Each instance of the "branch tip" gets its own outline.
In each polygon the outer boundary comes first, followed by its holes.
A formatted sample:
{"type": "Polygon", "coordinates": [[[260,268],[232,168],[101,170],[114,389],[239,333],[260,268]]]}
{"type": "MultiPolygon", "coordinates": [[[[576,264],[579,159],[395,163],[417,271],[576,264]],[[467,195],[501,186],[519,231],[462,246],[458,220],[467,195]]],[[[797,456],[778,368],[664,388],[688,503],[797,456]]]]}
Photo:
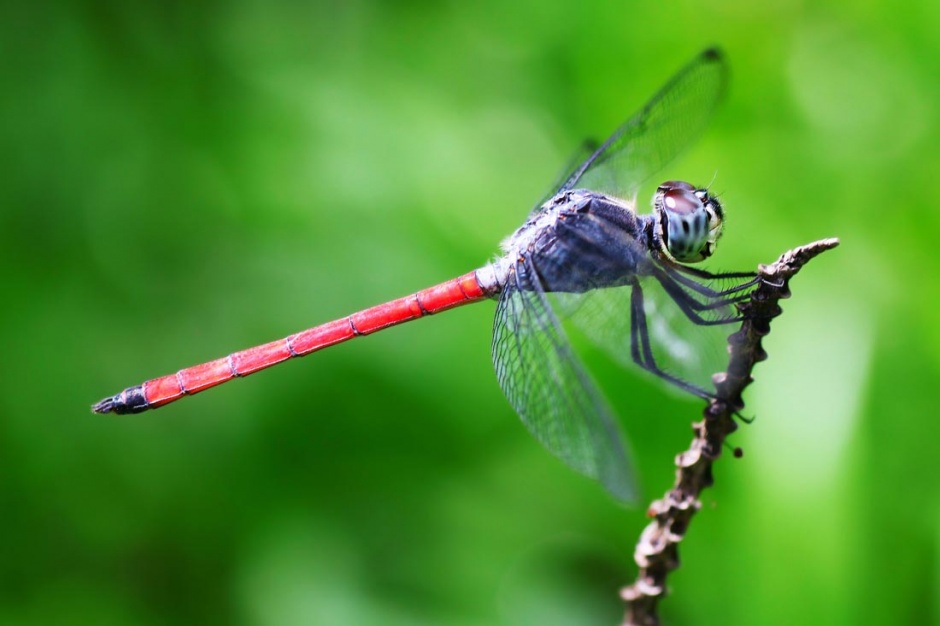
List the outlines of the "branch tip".
{"type": "MultiPolygon", "coordinates": [[[[701,491],[713,484],[712,464],[721,454],[727,437],[738,428],[737,418],[744,407],[742,392],[753,380],[751,373],[757,363],[768,358],[760,342],[770,331],[770,321],[782,313],[778,300],[790,297],[789,280],[808,262],[820,254],[839,245],[838,238],[828,238],[795,248],[782,254],[776,262],[758,267],[758,285],[750,294],[750,299],[738,305],[743,318],[740,329],[729,337],[729,361],[727,370],[712,377],[717,393],[703,411],[704,419],[693,424],[694,438],[688,450],[677,455],[675,461],[677,467],[675,484],[662,499],[654,501],[648,509],[652,520],[643,531],[635,549],[634,558],[639,568],[637,579],[633,584],[622,589],[620,594],[627,605],[623,626],[654,626],[659,624],[657,609],[659,600],[667,594],[666,580],[669,572],[678,567],[678,543],[682,540],[695,513],[701,506],[701,491]]],[[[744,455],[741,448],[733,448],[732,453],[737,459],[744,455]]]]}

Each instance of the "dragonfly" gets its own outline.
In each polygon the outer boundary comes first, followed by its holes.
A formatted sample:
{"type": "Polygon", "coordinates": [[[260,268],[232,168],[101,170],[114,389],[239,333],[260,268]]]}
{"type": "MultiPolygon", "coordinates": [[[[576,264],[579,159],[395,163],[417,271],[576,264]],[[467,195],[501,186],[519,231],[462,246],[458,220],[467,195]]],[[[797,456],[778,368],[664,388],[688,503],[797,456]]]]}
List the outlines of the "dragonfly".
{"type": "Polygon", "coordinates": [[[92,406],[95,413],[133,414],[154,409],[221,384],[349,340],[470,303],[496,300],[491,352],[498,382],[513,409],[536,439],[571,468],[600,482],[615,499],[630,503],[638,497],[636,478],[625,439],[614,413],[572,347],[563,320],[581,319],[588,335],[683,392],[708,400],[714,394],[662,365],[660,355],[672,348],[669,337],[655,331],[663,311],[670,308],[687,329],[732,324],[742,319],[736,305],[758,281],[754,272],[712,273],[692,265],[712,256],[722,232],[724,213],[720,202],[708,189],[679,181],[662,182],[654,193],[650,214],[639,214],[635,209],[639,187],[678,155],[705,128],[724,91],[728,68],[723,54],[714,48],[703,51],[674,75],[653,98],[600,145],[585,145],[586,158],[565,177],[552,195],[532,210],[523,225],[502,243],[502,254],[485,266],[448,281],[289,336],[133,386],[92,406]],[[604,341],[606,329],[622,329],[620,341],[604,341]],[[661,294],[654,310],[651,306],[653,292],[661,294]]]}

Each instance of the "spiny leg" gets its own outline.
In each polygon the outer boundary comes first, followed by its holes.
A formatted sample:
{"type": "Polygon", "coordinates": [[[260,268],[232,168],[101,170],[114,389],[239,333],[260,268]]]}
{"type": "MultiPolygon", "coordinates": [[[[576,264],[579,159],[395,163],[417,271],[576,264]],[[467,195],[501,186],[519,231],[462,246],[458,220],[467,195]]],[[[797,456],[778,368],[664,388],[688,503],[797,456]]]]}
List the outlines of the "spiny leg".
{"type": "Polygon", "coordinates": [[[747,295],[731,298],[716,297],[713,302],[707,303],[700,302],[674,282],[670,276],[663,272],[654,269],[653,275],[663,287],[667,294],[671,296],[689,320],[698,325],[707,326],[728,324],[743,321],[743,316],[738,315],[722,317],[717,319],[705,319],[699,312],[711,311],[725,307],[730,307],[747,299],[747,295]]]}
{"type": "Polygon", "coordinates": [[[687,392],[707,400],[712,399],[714,395],[663,370],[657,365],[650,343],[643,300],[642,287],[637,283],[633,283],[631,294],[631,357],[640,367],[687,392]]]}
{"type": "Polygon", "coordinates": [[[753,272],[722,272],[714,273],[700,268],[674,263],[673,267],[677,270],[696,277],[711,280],[719,280],[739,278],[746,278],[751,279],[748,284],[754,284],[760,280],[759,276],[753,272]]]}
{"type": "Polygon", "coordinates": [[[675,266],[663,264],[662,268],[672,279],[704,296],[711,298],[725,296],[740,292],[753,286],[760,281],[758,277],[751,273],[741,273],[713,274],[684,266],[675,266]],[[723,290],[715,290],[684,275],[683,271],[706,280],[721,280],[733,278],[747,277],[751,279],[723,290]]]}

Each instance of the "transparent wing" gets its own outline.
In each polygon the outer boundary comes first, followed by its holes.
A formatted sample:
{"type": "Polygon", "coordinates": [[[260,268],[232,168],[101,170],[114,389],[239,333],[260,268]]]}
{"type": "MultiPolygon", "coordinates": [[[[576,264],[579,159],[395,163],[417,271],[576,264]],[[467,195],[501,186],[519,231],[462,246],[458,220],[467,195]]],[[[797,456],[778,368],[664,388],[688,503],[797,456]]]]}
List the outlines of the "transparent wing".
{"type": "Polygon", "coordinates": [[[583,164],[586,159],[596,152],[600,145],[598,141],[594,139],[588,139],[583,141],[581,147],[570,158],[562,169],[559,175],[547,194],[541,198],[538,204],[533,208],[533,212],[537,212],[544,203],[556,195],[559,189],[564,187],[574,171],[583,164]]]}
{"type": "Polygon", "coordinates": [[[639,186],[677,156],[684,148],[703,131],[723,93],[727,79],[727,65],[721,53],[718,49],[707,49],[681,70],[637,113],[625,123],[564,181],[558,192],[576,188],[584,188],[628,199],[635,198],[639,186]]]}
{"type": "MultiPolygon", "coordinates": [[[[737,327],[722,324],[704,325],[693,322],[677,304],[673,297],[651,276],[638,281],[642,288],[643,310],[649,343],[656,363],[663,371],[708,392],[714,391],[711,381],[712,375],[727,368],[727,337],[737,327]]],[[[613,288],[595,289],[582,293],[552,293],[547,296],[565,326],[583,336],[605,351],[617,362],[634,371],[639,369],[632,356],[631,348],[632,306],[633,286],[622,286],[613,288]]],[[[731,304],[699,312],[700,317],[708,321],[736,318],[737,312],[731,304]]],[[[710,305],[709,298],[699,297],[702,302],[710,305]]],[[[721,285],[713,284],[717,290],[721,285]]]]}
{"type": "Polygon", "coordinates": [[[516,264],[501,295],[496,313],[492,351],[499,383],[509,401],[531,433],[550,451],[579,472],[599,480],[612,495],[622,501],[635,501],[638,495],[633,472],[627,456],[624,440],[609,407],[573,352],[538,280],[536,272],[523,261],[516,264]]]}

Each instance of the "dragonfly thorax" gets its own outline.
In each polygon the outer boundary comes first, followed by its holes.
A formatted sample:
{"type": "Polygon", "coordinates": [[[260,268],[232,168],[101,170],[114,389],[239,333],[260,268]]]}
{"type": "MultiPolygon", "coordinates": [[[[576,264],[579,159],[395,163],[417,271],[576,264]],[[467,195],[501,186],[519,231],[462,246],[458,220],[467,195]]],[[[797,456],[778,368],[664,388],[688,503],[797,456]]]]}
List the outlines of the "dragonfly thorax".
{"type": "Polygon", "coordinates": [[[532,212],[524,225],[503,242],[503,256],[487,267],[477,271],[477,275],[487,294],[499,293],[507,283],[520,283],[519,289],[537,288],[546,292],[580,293],[594,289],[627,285],[649,272],[651,216],[637,216],[631,204],[612,196],[582,189],[561,192],[532,212]]]}
{"type": "Polygon", "coordinates": [[[688,183],[679,181],[669,181],[660,185],[654,197],[654,223],[656,244],[665,255],[681,263],[695,263],[708,258],[714,251],[722,231],[723,211],[719,202],[704,189],[697,188],[688,183]]]}

